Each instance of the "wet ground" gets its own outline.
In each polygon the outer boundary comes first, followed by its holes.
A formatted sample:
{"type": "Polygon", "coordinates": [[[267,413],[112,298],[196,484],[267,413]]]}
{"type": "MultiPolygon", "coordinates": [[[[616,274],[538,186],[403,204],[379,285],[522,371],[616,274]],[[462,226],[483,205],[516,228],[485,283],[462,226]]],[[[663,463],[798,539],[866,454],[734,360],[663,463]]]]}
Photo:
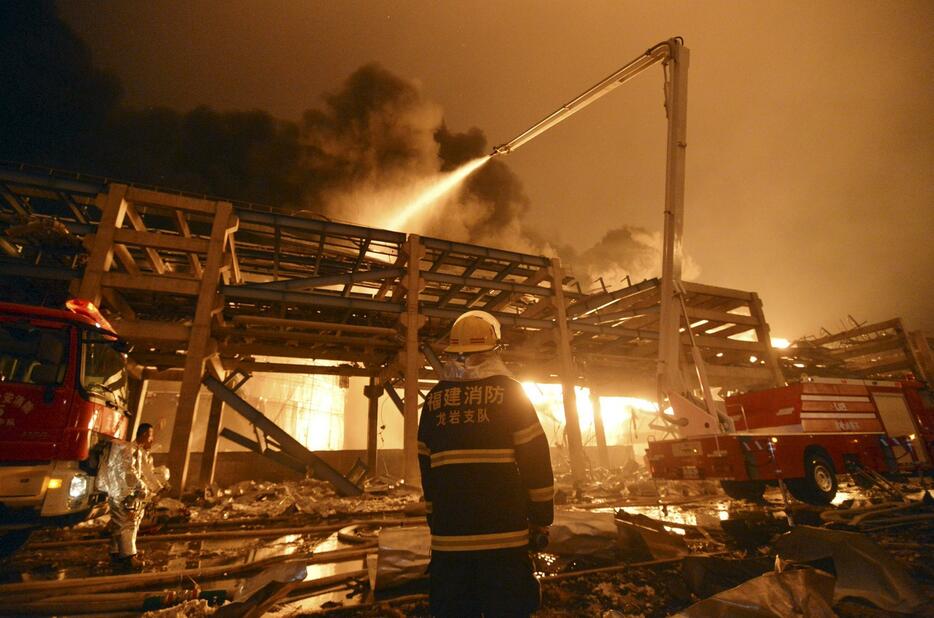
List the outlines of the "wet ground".
{"type": "MultiPolygon", "coordinates": [[[[223,496],[165,513],[139,539],[146,575],[229,568],[236,574],[225,578],[213,577],[196,586],[195,575],[172,586],[161,584],[149,588],[156,591],[182,587],[195,595],[216,590],[216,598],[241,599],[258,584],[256,572],[240,573],[236,570],[249,563],[266,561],[294,571],[296,582],[332,582],[290,601],[286,595],[267,615],[287,617],[311,615],[353,616],[427,616],[424,580],[374,596],[368,588],[361,543],[371,539],[338,534],[336,529],[350,520],[411,516],[414,497],[400,492],[355,505],[319,491],[306,500],[282,498],[289,492],[254,486],[236,496],[223,496]],[[345,553],[322,564],[307,564],[312,557],[341,550],[345,553]],[[205,538],[177,539],[179,534],[196,534],[205,538]],[[268,535],[269,530],[283,530],[289,533],[268,535]],[[395,597],[402,599],[389,605],[383,601],[395,597]]],[[[703,495],[682,495],[690,489],[680,486],[665,492],[665,505],[648,496],[578,495],[559,508],[644,516],[661,523],[664,529],[683,538],[691,552],[737,559],[772,558],[770,540],[789,529],[789,520],[820,525],[820,510],[793,504],[788,510],[778,489],[771,489],[759,503],[730,499],[705,487],[703,495]]],[[[543,606],[536,616],[664,616],[685,608],[699,598],[687,585],[680,561],[610,569],[613,561],[587,559],[571,560],[540,553],[535,563],[543,575],[543,606]],[[605,569],[579,577],[560,574],[571,570],[605,569]]],[[[97,521],[70,530],[36,533],[24,549],[0,563],[0,584],[97,578],[118,574],[110,564],[103,522],[97,521]]],[[[874,531],[868,535],[906,567],[920,584],[934,606],[934,528],[929,520],[910,526],[897,526],[874,531]]],[[[845,601],[834,608],[838,615],[859,617],[895,615],[845,601]]],[[[205,600],[191,602],[174,610],[176,616],[206,615],[215,611],[205,600]]],[[[868,499],[854,486],[844,485],[833,503],[838,506],[868,499]]],[[[4,614],[4,597],[0,589],[0,614],[4,614]]],[[[934,609],[915,614],[934,616],[934,609]]],[[[916,486],[911,497],[921,497],[916,486]]]]}

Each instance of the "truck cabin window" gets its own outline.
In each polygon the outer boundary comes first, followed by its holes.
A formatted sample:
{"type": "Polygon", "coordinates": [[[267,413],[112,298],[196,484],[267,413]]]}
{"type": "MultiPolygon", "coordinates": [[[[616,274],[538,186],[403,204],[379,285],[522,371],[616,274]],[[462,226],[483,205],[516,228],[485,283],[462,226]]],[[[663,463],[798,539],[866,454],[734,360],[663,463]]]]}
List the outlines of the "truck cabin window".
{"type": "Polygon", "coordinates": [[[68,329],[41,328],[23,322],[0,322],[0,381],[42,385],[57,385],[63,382],[67,368],[69,337],[68,329]]]}
{"type": "Polygon", "coordinates": [[[124,348],[119,341],[111,337],[107,337],[95,332],[83,331],[82,336],[82,361],[80,375],[80,382],[83,389],[88,393],[102,398],[120,406],[126,406],[126,355],[119,350],[124,348]]]}

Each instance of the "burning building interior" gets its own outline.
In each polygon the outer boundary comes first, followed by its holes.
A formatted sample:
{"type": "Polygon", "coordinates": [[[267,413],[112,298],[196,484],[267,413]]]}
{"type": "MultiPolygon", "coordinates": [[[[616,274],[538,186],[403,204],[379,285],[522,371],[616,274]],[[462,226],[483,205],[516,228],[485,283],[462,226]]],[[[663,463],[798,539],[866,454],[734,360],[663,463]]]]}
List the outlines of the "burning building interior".
{"type": "Polygon", "coordinates": [[[0,615],[319,616],[533,615],[538,616],[869,616],[932,615],[934,502],[928,490],[934,454],[934,334],[907,318],[856,321],[789,341],[774,336],[759,291],[724,286],[684,252],[689,51],[680,36],[659,42],[509,141],[492,148],[479,128],[456,133],[418,86],[370,62],[295,123],[267,113],[131,106],[114,74],[95,67],[88,49],[50,3],[11,3],[0,8],[4,70],[19,76],[0,113],[0,317],[0,615]],[[577,251],[527,223],[532,201],[508,162],[514,152],[611,92],[644,74],[662,77],[664,144],[660,234],[637,225],[608,228],[591,248],[577,251]],[[501,560],[516,553],[529,556],[540,598],[520,611],[498,604],[519,594],[520,577],[464,612],[440,606],[441,561],[501,560]],[[530,530],[503,532],[474,516],[457,535],[448,531],[452,510],[504,512],[520,501],[530,530]],[[471,468],[482,478],[520,476],[529,496],[479,506],[471,468]],[[476,442],[495,429],[511,396],[536,419],[530,427],[510,425],[508,448],[476,442]],[[549,481],[528,482],[530,443],[547,450],[549,481]],[[470,314],[492,329],[459,341],[457,326],[470,314]],[[456,471],[469,481],[440,490],[427,480],[456,471]],[[495,387],[469,363],[495,357],[495,387]],[[551,514],[545,523],[532,521],[544,503],[551,514]],[[472,436],[465,444],[445,443],[452,436],[472,436]]]}

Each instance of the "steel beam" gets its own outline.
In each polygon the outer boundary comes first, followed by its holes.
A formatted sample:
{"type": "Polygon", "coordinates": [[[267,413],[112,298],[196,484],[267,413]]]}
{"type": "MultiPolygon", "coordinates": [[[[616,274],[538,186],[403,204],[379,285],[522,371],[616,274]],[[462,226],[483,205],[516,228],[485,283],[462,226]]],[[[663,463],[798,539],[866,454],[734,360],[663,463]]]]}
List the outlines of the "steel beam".
{"type": "MultiPolygon", "coordinates": [[[[439,308],[443,308],[453,300],[461,290],[464,284],[453,284],[444,295],[437,300],[437,305],[439,308]]],[[[466,278],[473,274],[482,262],[482,258],[474,258],[465,268],[461,275],[462,279],[466,278]]]]}
{"type": "Polygon", "coordinates": [[[343,236],[362,238],[369,238],[374,241],[392,243],[400,245],[406,241],[406,235],[402,233],[366,227],[281,214],[261,212],[237,208],[237,213],[242,223],[249,223],[266,225],[272,227],[278,226],[305,231],[315,232],[326,235],[343,236]]]}
{"type": "Polygon", "coordinates": [[[0,181],[12,184],[42,188],[54,191],[61,191],[67,193],[76,193],[91,196],[96,195],[106,189],[107,183],[82,180],[75,180],[44,174],[36,174],[5,168],[0,168],[0,181]]]}
{"type": "Polygon", "coordinates": [[[362,367],[342,366],[331,366],[298,364],[239,361],[235,366],[250,373],[279,373],[317,375],[345,376],[352,377],[367,377],[372,375],[373,371],[362,367]]]}
{"type": "Polygon", "coordinates": [[[263,325],[318,330],[338,331],[352,333],[359,333],[390,337],[396,337],[399,333],[398,329],[392,328],[334,322],[327,322],[268,317],[262,316],[234,316],[232,322],[236,324],[244,324],[263,325]]]}
{"type": "Polygon", "coordinates": [[[426,237],[423,237],[421,241],[425,249],[443,251],[451,253],[479,257],[510,262],[516,262],[527,265],[542,267],[548,266],[550,260],[543,256],[536,256],[498,249],[426,237]]]}
{"type": "Polygon", "coordinates": [[[424,280],[429,281],[445,283],[467,287],[473,287],[491,290],[502,290],[509,293],[529,294],[544,297],[552,296],[552,290],[542,287],[494,280],[469,277],[463,277],[441,273],[423,272],[421,276],[424,280]]]}
{"type": "Polygon", "coordinates": [[[405,416],[405,406],[402,398],[398,394],[394,386],[390,383],[385,387],[385,392],[390,399],[398,410],[401,415],[405,416]]]}
{"type": "Polygon", "coordinates": [[[232,286],[226,285],[221,289],[226,299],[233,300],[254,300],[292,304],[333,307],[393,314],[402,314],[404,309],[401,305],[390,302],[356,298],[344,298],[339,296],[319,293],[276,290],[266,289],[251,285],[232,286]]]}
{"type": "Polygon", "coordinates": [[[330,483],[341,496],[354,496],[362,494],[362,490],[347,479],[317,455],[310,451],[293,437],[266,417],[259,411],[214,377],[209,375],[204,378],[204,385],[216,396],[253,425],[275,440],[285,454],[303,463],[312,469],[317,477],[330,483]]]}
{"type": "Polygon", "coordinates": [[[307,473],[307,467],[300,461],[283,452],[269,449],[264,449],[259,443],[228,428],[225,428],[220,431],[219,436],[227,439],[256,453],[265,457],[278,464],[293,470],[303,475],[307,473]]]}
{"type": "Polygon", "coordinates": [[[371,281],[379,281],[385,279],[391,279],[401,276],[405,271],[401,268],[394,268],[390,269],[384,269],[355,272],[345,274],[328,276],[287,279],[263,283],[251,283],[248,287],[256,289],[281,290],[297,290],[336,285],[351,285],[362,282],[371,281]]]}

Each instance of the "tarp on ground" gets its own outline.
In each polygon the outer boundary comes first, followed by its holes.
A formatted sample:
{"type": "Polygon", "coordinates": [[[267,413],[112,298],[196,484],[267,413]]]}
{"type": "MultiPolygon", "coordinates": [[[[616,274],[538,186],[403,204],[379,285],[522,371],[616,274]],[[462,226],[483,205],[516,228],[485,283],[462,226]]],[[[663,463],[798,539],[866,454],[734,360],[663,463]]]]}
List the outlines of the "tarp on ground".
{"type": "Polygon", "coordinates": [[[775,549],[783,560],[799,562],[810,562],[828,558],[833,560],[837,582],[835,592],[835,600],[851,597],[865,599],[882,609],[895,612],[910,613],[924,602],[918,586],[902,565],[864,534],[804,526],[800,526],[776,540],[775,549]]]}
{"type": "Polygon", "coordinates": [[[836,618],[833,609],[834,577],[816,569],[802,568],[778,573],[767,573],[695,604],[674,616],[682,618],[784,618],[789,617],[816,618],[836,618]]]}
{"type": "Polygon", "coordinates": [[[643,561],[647,560],[677,558],[688,554],[689,550],[683,538],[667,529],[665,525],[660,522],[641,514],[630,514],[624,511],[619,511],[615,517],[615,523],[617,527],[623,554],[628,561],[643,561]]]}
{"type": "Polygon", "coordinates": [[[751,579],[773,570],[775,562],[772,558],[765,556],[743,559],[737,559],[715,556],[685,556],[681,563],[683,576],[691,592],[701,598],[709,597],[739,585],[751,579]]]}
{"type": "Polygon", "coordinates": [[[549,542],[545,551],[561,556],[590,556],[605,555],[614,556],[619,546],[619,540],[614,513],[595,513],[584,511],[561,511],[555,514],[555,519],[549,530],[549,542]]]}
{"type": "Polygon", "coordinates": [[[378,552],[375,573],[371,572],[370,579],[371,589],[380,590],[401,585],[425,577],[430,560],[431,535],[428,526],[406,526],[380,529],[378,536],[378,552]]]}

